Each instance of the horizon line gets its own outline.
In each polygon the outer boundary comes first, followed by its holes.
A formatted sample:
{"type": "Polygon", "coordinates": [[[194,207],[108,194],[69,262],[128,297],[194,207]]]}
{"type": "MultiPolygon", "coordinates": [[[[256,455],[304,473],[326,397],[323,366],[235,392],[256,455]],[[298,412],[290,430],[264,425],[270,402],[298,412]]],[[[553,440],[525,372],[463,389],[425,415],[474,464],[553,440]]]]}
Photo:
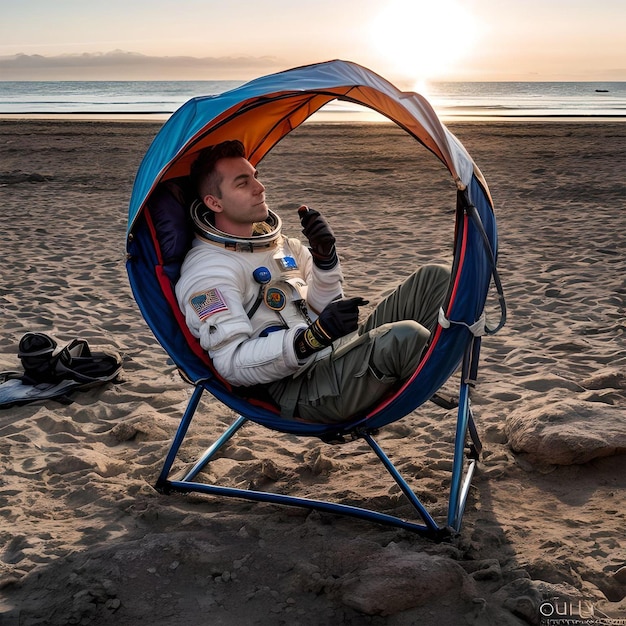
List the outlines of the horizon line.
{"type": "MultiPolygon", "coordinates": [[[[57,81],[108,81],[203,81],[218,80],[249,81],[261,75],[276,73],[296,67],[325,62],[324,60],[290,61],[271,55],[249,55],[243,54],[199,57],[190,55],[151,55],[118,49],[108,52],[65,53],[53,55],[29,54],[21,52],[0,56],[0,82],[57,81]],[[101,77],[86,76],[86,72],[100,73],[101,77]],[[52,73],[54,78],[49,78],[45,73],[52,73]],[[120,79],[125,73],[128,77],[120,79]]],[[[596,76],[590,77],[588,71],[577,75],[564,71],[552,71],[548,74],[532,71],[510,72],[510,77],[499,71],[471,72],[449,72],[439,77],[422,77],[425,82],[626,82],[626,68],[603,68],[596,71],[596,76]]],[[[395,71],[384,71],[371,62],[350,61],[369,68],[393,82],[415,81],[421,77],[410,77],[395,71]]]]}

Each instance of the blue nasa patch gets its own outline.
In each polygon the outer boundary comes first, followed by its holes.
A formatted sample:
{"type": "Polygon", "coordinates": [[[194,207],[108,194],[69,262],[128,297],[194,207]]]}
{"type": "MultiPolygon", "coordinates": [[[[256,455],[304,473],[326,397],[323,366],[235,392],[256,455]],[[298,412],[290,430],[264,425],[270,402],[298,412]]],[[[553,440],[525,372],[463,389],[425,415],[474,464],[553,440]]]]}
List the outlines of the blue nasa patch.
{"type": "Polygon", "coordinates": [[[291,270],[299,268],[296,261],[292,256],[286,256],[281,258],[276,259],[280,267],[284,270],[291,270]]]}

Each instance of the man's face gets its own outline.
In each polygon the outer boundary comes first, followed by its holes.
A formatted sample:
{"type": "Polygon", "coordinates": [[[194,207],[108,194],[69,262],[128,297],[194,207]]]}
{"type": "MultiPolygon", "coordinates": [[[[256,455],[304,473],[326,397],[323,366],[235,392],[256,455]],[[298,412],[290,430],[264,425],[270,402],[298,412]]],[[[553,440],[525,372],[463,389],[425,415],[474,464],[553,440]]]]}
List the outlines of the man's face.
{"type": "Polygon", "coordinates": [[[222,180],[220,187],[221,197],[207,196],[204,201],[216,214],[216,226],[221,230],[230,234],[247,237],[251,235],[252,224],[266,219],[268,215],[268,209],[265,199],[265,188],[257,178],[257,170],[244,158],[235,157],[222,159],[217,163],[216,168],[222,180]]]}

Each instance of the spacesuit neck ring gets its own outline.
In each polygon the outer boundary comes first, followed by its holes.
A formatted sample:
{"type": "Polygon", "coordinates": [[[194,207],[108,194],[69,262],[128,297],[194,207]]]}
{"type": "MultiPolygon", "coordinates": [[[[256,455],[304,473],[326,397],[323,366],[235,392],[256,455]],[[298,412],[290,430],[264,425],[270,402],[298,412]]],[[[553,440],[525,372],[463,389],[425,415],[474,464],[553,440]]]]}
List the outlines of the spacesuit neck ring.
{"type": "Polygon", "coordinates": [[[282,224],[281,218],[274,211],[268,210],[268,217],[254,230],[259,231],[251,237],[238,237],[220,230],[214,226],[214,213],[200,200],[195,200],[189,210],[195,233],[200,239],[225,248],[238,251],[253,252],[267,249],[276,245],[281,236],[282,224]]]}

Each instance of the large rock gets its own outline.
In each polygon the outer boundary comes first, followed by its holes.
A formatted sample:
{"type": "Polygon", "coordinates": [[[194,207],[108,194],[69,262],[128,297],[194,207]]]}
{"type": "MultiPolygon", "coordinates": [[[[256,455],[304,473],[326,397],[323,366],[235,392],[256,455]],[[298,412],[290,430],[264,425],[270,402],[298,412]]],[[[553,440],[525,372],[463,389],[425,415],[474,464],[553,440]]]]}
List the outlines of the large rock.
{"type": "Polygon", "coordinates": [[[623,407],[594,402],[572,399],[550,404],[533,405],[518,409],[511,413],[506,420],[505,430],[509,444],[514,452],[524,453],[530,463],[538,465],[558,465],[581,464],[596,458],[626,453],[626,415],[623,407]]]}
{"type": "Polygon", "coordinates": [[[408,553],[393,549],[388,549],[382,552],[354,577],[345,581],[342,588],[342,601],[348,606],[368,615],[391,615],[432,602],[437,598],[447,598],[449,602],[468,601],[474,594],[473,583],[461,566],[453,560],[422,553],[408,553]]]}

